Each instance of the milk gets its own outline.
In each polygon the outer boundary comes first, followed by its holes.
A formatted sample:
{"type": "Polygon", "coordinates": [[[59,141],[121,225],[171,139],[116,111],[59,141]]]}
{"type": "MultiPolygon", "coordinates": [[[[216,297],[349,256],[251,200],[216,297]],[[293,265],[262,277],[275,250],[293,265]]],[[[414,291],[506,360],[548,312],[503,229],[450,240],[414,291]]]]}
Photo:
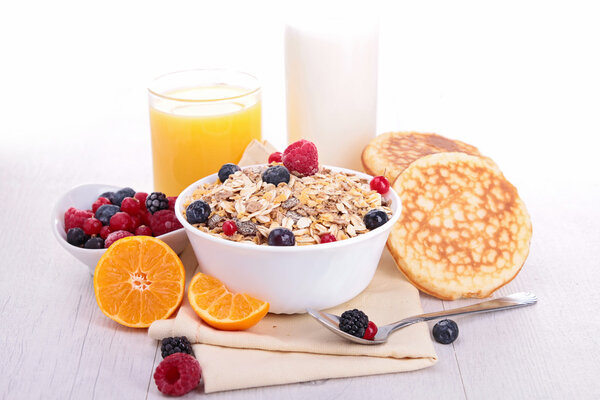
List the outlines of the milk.
{"type": "Polygon", "coordinates": [[[375,19],[366,19],[360,16],[345,16],[333,18],[313,15],[313,18],[287,22],[285,33],[285,49],[287,116],[288,139],[290,143],[303,138],[313,142],[318,146],[320,163],[361,170],[360,156],[363,149],[376,133],[376,120],[378,37],[378,26],[375,19]]]}

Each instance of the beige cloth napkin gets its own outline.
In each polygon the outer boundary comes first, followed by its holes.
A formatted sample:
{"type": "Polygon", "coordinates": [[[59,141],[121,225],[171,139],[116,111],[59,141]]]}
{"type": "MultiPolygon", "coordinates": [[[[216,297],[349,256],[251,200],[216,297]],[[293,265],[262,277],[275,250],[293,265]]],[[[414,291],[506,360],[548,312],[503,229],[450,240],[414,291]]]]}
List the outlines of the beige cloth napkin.
{"type": "MultiPolygon", "coordinates": [[[[435,364],[437,358],[426,324],[422,323],[402,329],[391,336],[387,344],[370,346],[355,344],[338,337],[320,325],[308,315],[283,315],[269,314],[255,326],[246,331],[230,332],[216,330],[203,323],[195,314],[186,298],[175,319],[157,321],[149,328],[149,335],[155,339],[173,336],[187,336],[194,345],[195,354],[202,367],[205,393],[237,389],[291,383],[321,379],[360,376],[408,371],[424,368],[435,364]]],[[[329,310],[338,315],[348,309],[357,308],[363,310],[375,323],[383,325],[422,312],[418,292],[402,275],[396,268],[393,259],[386,250],[383,255],[376,273],[368,288],[351,301],[329,310]]],[[[189,245],[181,256],[185,266],[188,282],[196,271],[197,263],[192,249],[189,245]]]]}

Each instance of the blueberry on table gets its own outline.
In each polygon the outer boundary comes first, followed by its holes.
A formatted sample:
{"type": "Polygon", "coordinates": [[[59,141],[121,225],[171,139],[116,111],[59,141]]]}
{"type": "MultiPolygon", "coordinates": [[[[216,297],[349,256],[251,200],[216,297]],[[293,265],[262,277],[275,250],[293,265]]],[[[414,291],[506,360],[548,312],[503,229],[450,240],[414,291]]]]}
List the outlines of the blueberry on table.
{"type": "Polygon", "coordinates": [[[103,197],[107,199],[113,204],[114,204],[115,194],[115,192],[104,192],[98,197],[103,197]]]}
{"type": "Polygon", "coordinates": [[[114,197],[114,199],[110,199],[112,203],[121,206],[122,200],[128,197],[134,197],[135,193],[136,193],[132,188],[126,187],[115,192],[114,197]]]}
{"type": "Polygon", "coordinates": [[[211,211],[210,205],[205,202],[201,200],[197,200],[192,203],[186,208],[186,217],[187,221],[191,224],[205,223],[210,215],[211,211]]]}
{"type": "Polygon", "coordinates": [[[149,212],[153,214],[161,210],[169,209],[169,202],[167,197],[164,193],[160,192],[154,192],[147,196],[146,201],[146,207],[149,212]]]}
{"type": "Polygon", "coordinates": [[[276,186],[280,183],[289,183],[290,178],[290,174],[288,169],[284,166],[280,165],[276,165],[268,168],[264,171],[262,175],[262,179],[264,182],[272,184],[276,186]]]}
{"type": "Polygon", "coordinates": [[[72,245],[75,246],[79,247],[83,246],[86,241],[89,237],[84,233],[83,229],[79,228],[75,227],[77,228],[71,228],[67,233],[67,242],[72,245]]]}
{"type": "Polygon", "coordinates": [[[387,214],[383,211],[374,209],[366,213],[363,219],[365,226],[370,230],[376,229],[386,223],[388,220],[387,214]]]}
{"type": "Polygon", "coordinates": [[[268,245],[273,246],[295,246],[295,237],[292,231],[285,228],[275,228],[269,233],[268,240],[268,245]]]}
{"type": "Polygon", "coordinates": [[[238,171],[241,171],[241,168],[235,164],[229,163],[223,165],[220,169],[218,173],[219,180],[223,183],[227,180],[230,175],[233,174],[238,171]]]}
{"type": "Polygon", "coordinates": [[[432,331],[434,339],[438,342],[444,344],[449,344],[455,341],[458,337],[459,331],[457,324],[452,320],[444,319],[435,324],[432,331]]]}
{"type": "Polygon", "coordinates": [[[100,206],[97,210],[95,214],[95,218],[101,221],[103,225],[109,225],[111,217],[115,214],[120,211],[120,207],[116,205],[110,204],[105,204],[100,206]]]}
{"type": "Polygon", "coordinates": [[[86,241],[84,247],[88,249],[103,249],[105,244],[104,240],[100,237],[92,237],[86,241]]]}

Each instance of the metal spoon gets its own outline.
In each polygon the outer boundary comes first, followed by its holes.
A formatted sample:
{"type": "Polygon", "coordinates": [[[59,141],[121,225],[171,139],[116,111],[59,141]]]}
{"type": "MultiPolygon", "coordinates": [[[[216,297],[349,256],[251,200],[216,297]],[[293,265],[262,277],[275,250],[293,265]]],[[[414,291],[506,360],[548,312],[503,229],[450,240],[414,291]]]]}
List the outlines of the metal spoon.
{"type": "Polygon", "coordinates": [[[339,329],[339,316],[307,308],[307,312],[319,322],[333,332],[342,337],[355,343],[371,345],[376,344],[381,344],[386,342],[390,334],[397,330],[416,323],[426,321],[452,316],[475,313],[480,313],[503,310],[528,306],[537,303],[537,298],[534,294],[525,292],[520,292],[508,296],[487,301],[464,307],[438,312],[418,315],[401,320],[388,325],[380,326],[373,340],[362,339],[349,334],[339,329]]]}

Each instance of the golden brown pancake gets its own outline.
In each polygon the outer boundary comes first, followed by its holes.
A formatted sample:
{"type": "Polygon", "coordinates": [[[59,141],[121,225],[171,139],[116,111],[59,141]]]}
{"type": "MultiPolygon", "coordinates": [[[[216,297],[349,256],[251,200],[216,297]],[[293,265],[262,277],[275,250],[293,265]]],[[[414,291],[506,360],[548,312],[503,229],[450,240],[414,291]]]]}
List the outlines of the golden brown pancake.
{"type": "Polygon", "coordinates": [[[391,182],[414,161],[426,155],[443,152],[461,152],[473,155],[480,155],[478,148],[456,140],[452,140],[436,134],[411,132],[390,132],[379,135],[368,144],[363,151],[361,159],[366,172],[373,176],[383,175],[391,182]]]}
{"type": "Polygon", "coordinates": [[[400,174],[392,185],[402,199],[402,215],[390,234],[387,244],[399,268],[411,282],[423,291],[441,299],[456,299],[462,297],[485,298],[515,277],[527,258],[532,231],[529,215],[514,186],[507,181],[492,159],[459,153],[438,153],[423,157],[414,162],[400,174]]]}

